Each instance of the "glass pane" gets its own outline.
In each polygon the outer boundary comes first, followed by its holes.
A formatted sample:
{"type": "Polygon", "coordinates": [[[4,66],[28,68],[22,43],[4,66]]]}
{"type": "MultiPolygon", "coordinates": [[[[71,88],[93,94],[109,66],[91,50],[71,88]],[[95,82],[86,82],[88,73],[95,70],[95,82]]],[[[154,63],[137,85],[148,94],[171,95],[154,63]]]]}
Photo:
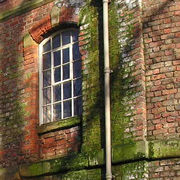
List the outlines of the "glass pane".
{"type": "Polygon", "coordinates": [[[63,99],[67,99],[71,97],[71,82],[70,82],[63,84],[63,99]]]}
{"type": "Polygon", "coordinates": [[[51,71],[50,70],[48,71],[44,71],[43,74],[43,87],[46,87],[51,85],[51,71]]]}
{"type": "Polygon", "coordinates": [[[56,120],[61,119],[61,103],[57,103],[59,104],[55,104],[53,107],[54,117],[54,121],[58,121],[56,120]]]}
{"type": "Polygon", "coordinates": [[[56,68],[54,71],[54,81],[57,82],[61,81],[61,68],[56,68]]]}
{"type": "Polygon", "coordinates": [[[72,32],[73,42],[78,41],[78,31],[74,31],[72,32]]]}
{"type": "Polygon", "coordinates": [[[51,53],[47,53],[43,55],[43,70],[50,68],[51,68],[51,53]]]}
{"type": "Polygon", "coordinates": [[[63,118],[70,117],[71,115],[71,101],[66,101],[62,104],[64,105],[64,109],[63,118]]]}
{"type": "Polygon", "coordinates": [[[61,85],[57,85],[59,86],[55,86],[54,89],[54,102],[62,100],[61,99],[61,85]]]}
{"type": "Polygon", "coordinates": [[[69,48],[65,48],[67,49],[63,49],[63,63],[65,63],[69,62],[69,48]]]}
{"type": "Polygon", "coordinates": [[[74,115],[81,115],[82,113],[82,97],[78,97],[80,98],[74,99],[74,115]]]}
{"type": "Polygon", "coordinates": [[[51,106],[47,106],[43,107],[43,122],[46,123],[51,122],[51,106]]]}
{"type": "Polygon", "coordinates": [[[43,105],[45,105],[51,103],[51,88],[45,88],[47,89],[43,89],[43,105]]]}
{"type": "Polygon", "coordinates": [[[67,32],[62,32],[62,45],[66,45],[66,44],[70,43],[70,32],[69,32],[65,31],[67,32]]]}
{"type": "Polygon", "coordinates": [[[51,48],[50,40],[44,44],[43,47],[43,52],[49,51],[51,48]]]}
{"type": "Polygon", "coordinates": [[[53,53],[54,57],[54,66],[57,66],[61,64],[61,51],[57,51],[53,53]]]}
{"type": "Polygon", "coordinates": [[[74,78],[82,76],[81,75],[81,61],[75,61],[73,64],[74,78]]]}
{"type": "Polygon", "coordinates": [[[60,35],[59,34],[55,36],[52,38],[52,43],[53,49],[59,47],[60,47],[60,35]]]}
{"type": "Polygon", "coordinates": [[[78,79],[74,81],[74,96],[78,96],[82,94],[82,80],[80,79],[78,79]]]}
{"type": "Polygon", "coordinates": [[[63,80],[68,79],[70,76],[70,72],[69,68],[70,68],[69,64],[65,65],[63,67],[63,80]]]}
{"type": "Polygon", "coordinates": [[[82,57],[80,55],[78,42],[74,44],[73,45],[73,60],[78,60],[82,57]]]}

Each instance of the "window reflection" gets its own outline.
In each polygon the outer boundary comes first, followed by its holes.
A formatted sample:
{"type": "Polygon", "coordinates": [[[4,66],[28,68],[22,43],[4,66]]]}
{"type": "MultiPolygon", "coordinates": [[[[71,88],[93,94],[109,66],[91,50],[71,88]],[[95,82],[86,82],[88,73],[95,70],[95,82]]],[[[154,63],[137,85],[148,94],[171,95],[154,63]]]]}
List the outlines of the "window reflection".
{"type": "Polygon", "coordinates": [[[68,79],[69,79],[70,75],[70,71],[69,68],[70,68],[69,64],[65,65],[63,67],[63,80],[68,79]]]}
{"type": "Polygon", "coordinates": [[[51,53],[47,53],[43,55],[43,70],[51,68],[51,53]]]}
{"type": "Polygon", "coordinates": [[[57,103],[59,104],[55,104],[53,107],[54,113],[54,121],[59,120],[57,119],[61,119],[61,103],[57,103]]]}
{"type": "Polygon", "coordinates": [[[78,79],[74,81],[74,96],[78,96],[82,94],[82,80],[80,79],[78,79]]]}
{"type": "Polygon", "coordinates": [[[65,63],[69,62],[69,48],[65,48],[67,49],[63,49],[63,63],[65,63]]]}
{"type": "Polygon", "coordinates": [[[73,65],[74,77],[75,78],[82,76],[81,75],[81,61],[75,61],[73,65]]]}
{"type": "Polygon", "coordinates": [[[66,101],[63,103],[64,109],[63,108],[64,112],[63,117],[66,118],[71,116],[71,101],[66,101]]]}
{"type": "Polygon", "coordinates": [[[60,35],[59,34],[57,35],[56,36],[52,38],[52,45],[53,49],[59,47],[60,47],[60,35]]]}
{"type": "Polygon", "coordinates": [[[54,101],[57,102],[55,101],[60,101],[61,99],[61,85],[58,85],[54,87],[54,101]]]}
{"type": "Polygon", "coordinates": [[[43,52],[46,52],[50,50],[51,48],[51,44],[50,40],[44,44],[43,47],[43,52]]]}
{"type": "Polygon", "coordinates": [[[68,31],[64,31],[66,32],[62,32],[62,45],[66,45],[66,44],[70,43],[70,32],[68,31]]]}
{"type": "Polygon", "coordinates": [[[43,104],[45,105],[51,103],[51,88],[47,88],[43,90],[43,104]]]}
{"type": "Polygon", "coordinates": [[[43,74],[43,87],[46,87],[51,85],[51,71],[49,70],[50,71],[45,71],[43,74]]]}
{"type": "Polygon", "coordinates": [[[61,51],[57,51],[53,53],[54,57],[54,66],[57,66],[61,64],[61,51]]]}
{"type": "Polygon", "coordinates": [[[54,81],[57,82],[61,81],[61,68],[56,68],[54,72],[54,81]]]}
{"type": "Polygon", "coordinates": [[[63,84],[63,99],[67,99],[71,97],[71,82],[70,82],[63,84]]]}

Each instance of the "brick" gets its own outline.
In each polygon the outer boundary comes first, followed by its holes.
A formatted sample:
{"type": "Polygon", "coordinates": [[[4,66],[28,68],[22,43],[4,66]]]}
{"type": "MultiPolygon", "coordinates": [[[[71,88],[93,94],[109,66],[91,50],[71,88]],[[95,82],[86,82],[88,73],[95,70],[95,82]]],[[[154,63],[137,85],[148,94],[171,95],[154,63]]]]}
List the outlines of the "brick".
{"type": "Polygon", "coordinates": [[[164,74],[161,74],[157,75],[153,75],[151,79],[154,80],[165,79],[166,77],[166,75],[164,74]]]}
{"type": "Polygon", "coordinates": [[[165,95],[169,94],[173,94],[177,93],[177,89],[171,89],[167,90],[163,90],[162,94],[165,95]]]}
{"type": "Polygon", "coordinates": [[[158,102],[166,100],[166,97],[165,96],[161,96],[159,97],[155,97],[150,100],[153,102],[158,102]]]}

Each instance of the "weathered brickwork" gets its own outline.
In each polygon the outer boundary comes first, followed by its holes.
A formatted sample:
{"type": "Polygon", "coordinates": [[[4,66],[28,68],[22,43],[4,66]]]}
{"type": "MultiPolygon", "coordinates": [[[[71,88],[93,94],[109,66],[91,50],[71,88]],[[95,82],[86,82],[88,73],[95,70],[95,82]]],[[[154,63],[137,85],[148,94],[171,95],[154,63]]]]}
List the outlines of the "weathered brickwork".
{"type": "Polygon", "coordinates": [[[149,179],[158,180],[176,180],[180,179],[180,160],[178,159],[169,159],[171,160],[166,160],[150,162],[148,165],[149,173],[149,179]]]}
{"type": "MultiPolygon", "coordinates": [[[[49,144],[48,135],[44,138],[45,135],[41,136],[40,141],[37,132],[37,127],[39,123],[39,114],[38,110],[39,106],[38,93],[38,45],[36,42],[40,43],[44,39],[40,36],[52,29],[50,14],[53,5],[52,3],[33,10],[25,15],[19,16],[1,23],[1,66],[2,70],[1,87],[1,104],[7,107],[1,111],[1,116],[2,118],[6,117],[10,119],[10,123],[14,123],[14,129],[10,128],[6,134],[8,125],[3,125],[2,132],[3,141],[1,150],[2,158],[2,163],[4,167],[17,163],[37,160],[40,157],[47,158],[47,155],[50,150],[49,144]],[[18,100],[24,93],[24,98],[21,100],[25,103],[24,110],[28,112],[25,117],[18,113],[18,109],[15,109],[13,100],[18,100]],[[15,119],[11,119],[10,115],[12,110],[16,111],[20,119],[16,121],[15,119]],[[17,69],[23,71],[19,78],[16,73],[17,69]],[[11,64],[12,69],[14,63],[14,70],[9,69],[11,64]],[[42,142],[41,148],[39,149],[40,142],[42,142]],[[32,38],[37,40],[33,42],[32,38]],[[16,135],[21,135],[20,137],[16,137],[16,135]],[[29,31],[32,36],[30,38],[29,31]],[[18,123],[22,120],[22,124],[18,123]],[[19,130],[19,134],[15,132],[19,130]],[[13,140],[15,136],[16,140],[13,140]]],[[[56,152],[53,153],[57,155],[57,147],[61,145],[66,146],[63,154],[59,150],[59,154],[63,155],[78,149],[78,142],[73,139],[76,133],[73,132],[79,127],[70,129],[63,131],[64,137],[69,143],[56,141],[56,152]],[[73,144],[74,148],[71,148],[71,144],[73,144]]],[[[64,18],[60,17],[60,23],[71,21],[77,21],[77,19],[72,19],[73,10],[69,10],[67,11],[65,7],[63,10],[64,18]]],[[[57,135],[55,132],[54,136],[57,140],[57,135]]],[[[17,103],[21,103],[20,99],[17,103]]],[[[61,130],[57,133],[61,134],[61,130]]]]}
{"type": "Polygon", "coordinates": [[[179,33],[180,29],[179,18],[179,9],[180,1],[143,1],[144,10],[143,27],[143,32],[145,48],[146,74],[147,94],[146,92],[147,100],[147,112],[148,134],[148,139],[163,139],[166,137],[171,138],[179,137],[179,122],[180,118],[179,109],[179,33]]]}
{"type": "MultiPolygon", "coordinates": [[[[105,148],[103,84],[103,60],[102,6],[101,2],[85,0],[62,0],[58,1],[48,0],[6,0],[0,4],[0,180],[20,180],[24,179],[43,180],[73,180],[80,179],[84,180],[105,179],[105,148]],[[79,43],[82,62],[82,74],[83,114],[79,117],[75,117],[40,125],[39,120],[39,45],[47,36],[65,27],[79,27],[79,43]]],[[[110,64],[112,69],[111,78],[111,107],[113,176],[117,179],[158,180],[176,180],[180,179],[180,87],[180,0],[112,0],[109,4],[110,64]]]]}
{"type": "Polygon", "coordinates": [[[75,127],[69,129],[52,132],[44,134],[40,136],[40,157],[43,159],[49,159],[53,157],[60,157],[69,155],[75,152],[78,152],[80,143],[80,140],[79,127],[75,127]]]}
{"type": "Polygon", "coordinates": [[[1,12],[5,11],[14,7],[18,7],[16,6],[20,5],[26,1],[23,0],[14,0],[10,1],[5,1],[1,3],[0,10],[1,12]]]}
{"type": "Polygon", "coordinates": [[[2,157],[1,161],[4,167],[15,164],[25,162],[37,160],[39,157],[39,148],[38,137],[37,133],[36,128],[39,123],[38,112],[38,44],[28,45],[24,42],[24,37],[35,23],[44,17],[44,15],[49,13],[51,9],[52,4],[49,4],[34,10],[31,13],[10,19],[5,22],[0,24],[1,34],[0,33],[1,45],[1,92],[1,106],[5,107],[1,109],[1,136],[3,137],[1,147],[1,151],[2,157]],[[28,112],[25,116],[25,111],[28,112]]]}

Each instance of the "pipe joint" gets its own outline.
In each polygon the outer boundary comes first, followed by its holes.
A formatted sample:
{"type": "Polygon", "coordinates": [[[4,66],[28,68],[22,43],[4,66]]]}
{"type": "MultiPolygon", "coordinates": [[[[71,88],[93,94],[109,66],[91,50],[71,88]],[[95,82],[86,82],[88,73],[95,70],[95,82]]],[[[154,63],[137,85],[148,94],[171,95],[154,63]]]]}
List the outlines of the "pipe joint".
{"type": "Polygon", "coordinates": [[[109,3],[109,0],[103,0],[103,3],[109,3]]]}
{"type": "Polygon", "coordinates": [[[113,178],[112,174],[106,174],[106,180],[112,180],[113,178]]]}
{"type": "Polygon", "coordinates": [[[109,74],[113,72],[110,68],[105,68],[104,71],[104,73],[109,73],[109,74]]]}

